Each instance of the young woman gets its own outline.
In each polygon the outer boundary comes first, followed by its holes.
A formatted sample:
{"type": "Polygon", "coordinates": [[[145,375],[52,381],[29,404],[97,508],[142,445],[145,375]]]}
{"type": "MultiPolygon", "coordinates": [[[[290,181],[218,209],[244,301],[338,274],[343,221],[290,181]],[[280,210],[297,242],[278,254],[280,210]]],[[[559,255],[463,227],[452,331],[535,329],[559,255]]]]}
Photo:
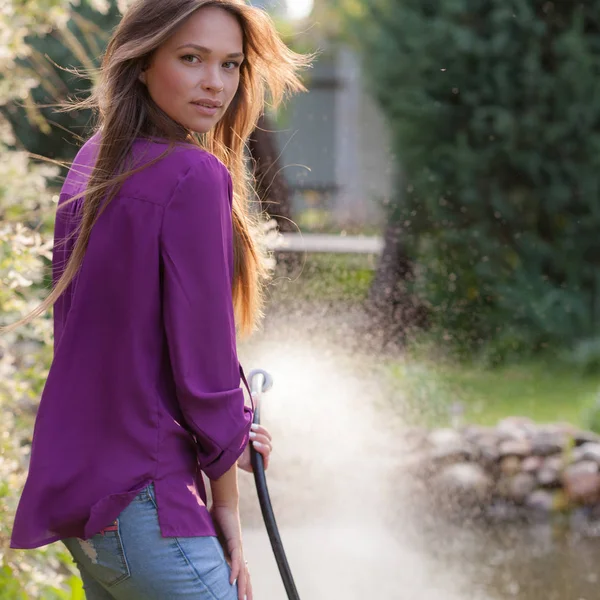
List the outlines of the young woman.
{"type": "Polygon", "coordinates": [[[72,554],[82,575],[88,600],[253,599],[250,579],[244,559],[238,505],[237,464],[250,471],[249,438],[268,460],[271,438],[263,427],[251,433],[252,410],[246,406],[240,381],[245,379],[237,357],[235,314],[240,331],[249,333],[260,310],[262,266],[249,212],[243,146],[263,110],[266,91],[276,106],[286,92],[303,89],[296,72],[309,61],[286,48],[267,15],[239,0],[137,0],[126,13],[107,47],[96,92],[87,104],[98,107],[99,129],[79,152],[63,185],[55,227],[54,289],[30,319],[54,304],[55,354],[39,408],[33,439],[29,474],[16,515],[11,547],[32,549],[61,539],[72,554]],[[209,512],[202,473],[210,480],[212,504],[209,512]]]}

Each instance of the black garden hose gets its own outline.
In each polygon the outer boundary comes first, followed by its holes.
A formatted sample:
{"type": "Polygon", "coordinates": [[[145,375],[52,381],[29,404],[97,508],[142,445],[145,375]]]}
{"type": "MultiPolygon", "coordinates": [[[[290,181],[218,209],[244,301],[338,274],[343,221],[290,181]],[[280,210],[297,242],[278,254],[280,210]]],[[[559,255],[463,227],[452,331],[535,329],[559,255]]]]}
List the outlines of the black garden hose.
{"type": "MultiPolygon", "coordinates": [[[[251,460],[256,488],[263,518],[278,568],[289,600],[299,600],[299,595],[287,559],[276,521],[271,502],[266,479],[263,457],[251,445],[251,460]]],[[[271,388],[273,382],[271,376],[263,370],[253,370],[248,377],[252,393],[260,400],[260,396],[271,388]]],[[[255,405],[254,424],[260,424],[260,401],[255,405]]]]}

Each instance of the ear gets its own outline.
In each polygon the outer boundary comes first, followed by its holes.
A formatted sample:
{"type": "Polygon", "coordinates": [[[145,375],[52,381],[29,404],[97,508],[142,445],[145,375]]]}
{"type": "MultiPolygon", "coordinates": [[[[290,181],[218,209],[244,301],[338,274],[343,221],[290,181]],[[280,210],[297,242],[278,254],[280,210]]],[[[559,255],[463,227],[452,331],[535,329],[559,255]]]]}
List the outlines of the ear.
{"type": "Polygon", "coordinates": [[[146,71],[144,68],[138,77],[139,81],[145,85],[146,85],[146,71]]]}

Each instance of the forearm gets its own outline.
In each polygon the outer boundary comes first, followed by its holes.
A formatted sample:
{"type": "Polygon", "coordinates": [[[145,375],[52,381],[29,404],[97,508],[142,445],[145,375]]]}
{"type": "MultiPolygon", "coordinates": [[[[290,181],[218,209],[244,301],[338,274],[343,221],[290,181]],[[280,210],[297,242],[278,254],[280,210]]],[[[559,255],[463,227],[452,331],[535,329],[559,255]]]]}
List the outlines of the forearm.
{"type": "Polygon", "coordinates": [[[211,490],[213,502],[213,506],[227,507],[237,509],[239,505],[238,470],[237,463],[234,463],[233,466],[218,479],[210,481],[211,490]]]}

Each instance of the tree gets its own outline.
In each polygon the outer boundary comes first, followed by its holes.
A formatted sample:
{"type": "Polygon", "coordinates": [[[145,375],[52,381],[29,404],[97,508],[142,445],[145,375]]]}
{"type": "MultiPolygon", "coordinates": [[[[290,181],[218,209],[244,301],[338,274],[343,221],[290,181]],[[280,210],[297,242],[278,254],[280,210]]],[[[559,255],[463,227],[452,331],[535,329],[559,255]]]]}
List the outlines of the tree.
{"type": "MultiPolygon", "coordinates": [[[[384,343],[394,340],[403,342],[414,328],[424,326],[427,321],[427,311],[417,297],[411,292],[410,283],[413,278],[414,263],[410,256],[401,221],[400,207],[402,206],[403,168],[399,164],[395,199],[387,208],[387,217],[383,235],[383,248],[370,289],[366,305],[367,311],[375,328],[384,333],[383,338],[384,343]]],[[[363,58],[365,73],[372,67],[365,56],[372,51],[372,42],[379,34],[380,23],[368,17],[367,0],[316,0],[314,9],[315,19],[320,25],[318,35],[323,39],[331,40],[354,47],[363,58]]],[[[375,95],[379,88],[375,85],[375,95]]]]}
{"type": "Polygon", "coordinates": [[[19,145],[32,153],[56,160],[69,161],[73,159],[80,145],[81,139],[86,139],[92,120],[91,111],[62,112],[57,110],[56,105],[68,102],[70,98],[87,96],[93,85],[93,72],[99,67],[100,59],[112,30],[119,21],[119,12],[115,0],[99,5],[82,0],[69,11],[68,18],[63,25],[38,34],[31,33],[27,38],[27,54],[18,59],[17,64],[20,69],[40,78],[39,84],[24,98],[19,98],[3,107],[2,112],[10,123],[19,145]]]}
{"type": "MultiPolygon", "coordinates": [[[[57,112],[54,106],[75,96],[84,97],[91,89],[92,79],[75,76],[71,71],[92,71],[99,66],[99,60],[108,39],[108,33],[117,25],[120,13],[115,0],[111,0],[99,6],[91,6],[85,0],[71,10],[69,20],[60,28],[53,29],[41,36],[28,36],[28,54],[18,61],[20,68],[33,73],[42,73],[44,77],[39,86],[31,90],[24,100],[9,103],[0,110],[10,123],[19,145],[34,154],[67,162],[73,159],[83,139],[87,137],[92,117],[89,111],[66,113],[57,112]]],[[[253,173],[262,210],[274,218],[281,232],[294,231],[289,188],[281,167],[281,159],[273,122],[264,114],[249,141],[248,148],[252,159],[253,173]]]]}
{"type": "MultiPolygon", "coordinates": [[[[24,483],[32,423],[32,414],[52,356],[50,319],[39,319],[14,333],[0,336],[0,421],[10,436],[0,438],[0,586],[2,599],[49,597],[55,587],[60,586],[69,570],[65,565],[60,575],[56,572],[60,551],[56,546],[25,554],[11,552],[7,549],[18,492],[24,483]]],[[[51,242],[50,229],[54,204],[53,191],[47,184],[57,176],[57,169],[44,163],[34,163],[19,145],[7,120],[0,113],[0,175],[2,182],[0,189],[0,326],[12,322],[38,304],[44,293],[51,242]]],[[[62,28],[68,19],[69,2],[65,0],[8,0],[0,13],[0,29],[3,33],[0,49],[0,106],[5,106],[15,98],[26,99],[38,83],[36,74],[25,66],[23,60],[32,54],[26,40],[27,35],[41,35],[54,28],[62,28]]]]}
{"type": "MultiPolygon", "coordinates": [[[[450,2],[423,2],[419,0],[347,0],[342,9],[364,60],[367,76],[391,128],[395,155],[399,155],[406,178],[390,216],[407,247],[412,266],[410,288],[428,307],[433,325],[473,349],[492,342],[500,357],[510,351],[528,352],[550,347],[573,346],[600,333],[600,293],[597,202],[600,189],[599,154],[600,106],[589,99],[600,96],[597,68],[600,58],[598,2],[577,3],[457,0],[450,2]]],[[[399,278],[411,270],[402,268],[397,271],[399,278]]]]}
{"type": "Polygon", "coordinates": [[[276,138],[271,120],[264,114],[260,119],[249,141],[249,151],[254,163],[253,170],[256,183],[256,189],[263,210],[277,222],[279,231],[284,232],[296,231],[293,222],[290,201],[290,192],[288,184],[282,173],[281,160],[276,138]]]}
{"type": "Polygon", "coordinates": [[[383,334],[384,345],[391,341],[406,342],[408,335],[417,328],[423,327],[427,321],[427,310],[415,295],[411,292],[410,285],[414,278],[414,265],[409,255],[407,245],[404,239],[402,227],[396,218],[389,217],[384,230],[382,254],[379,259],[375,275],[370,288],[366,307],[373,323],[383,334]]]}

